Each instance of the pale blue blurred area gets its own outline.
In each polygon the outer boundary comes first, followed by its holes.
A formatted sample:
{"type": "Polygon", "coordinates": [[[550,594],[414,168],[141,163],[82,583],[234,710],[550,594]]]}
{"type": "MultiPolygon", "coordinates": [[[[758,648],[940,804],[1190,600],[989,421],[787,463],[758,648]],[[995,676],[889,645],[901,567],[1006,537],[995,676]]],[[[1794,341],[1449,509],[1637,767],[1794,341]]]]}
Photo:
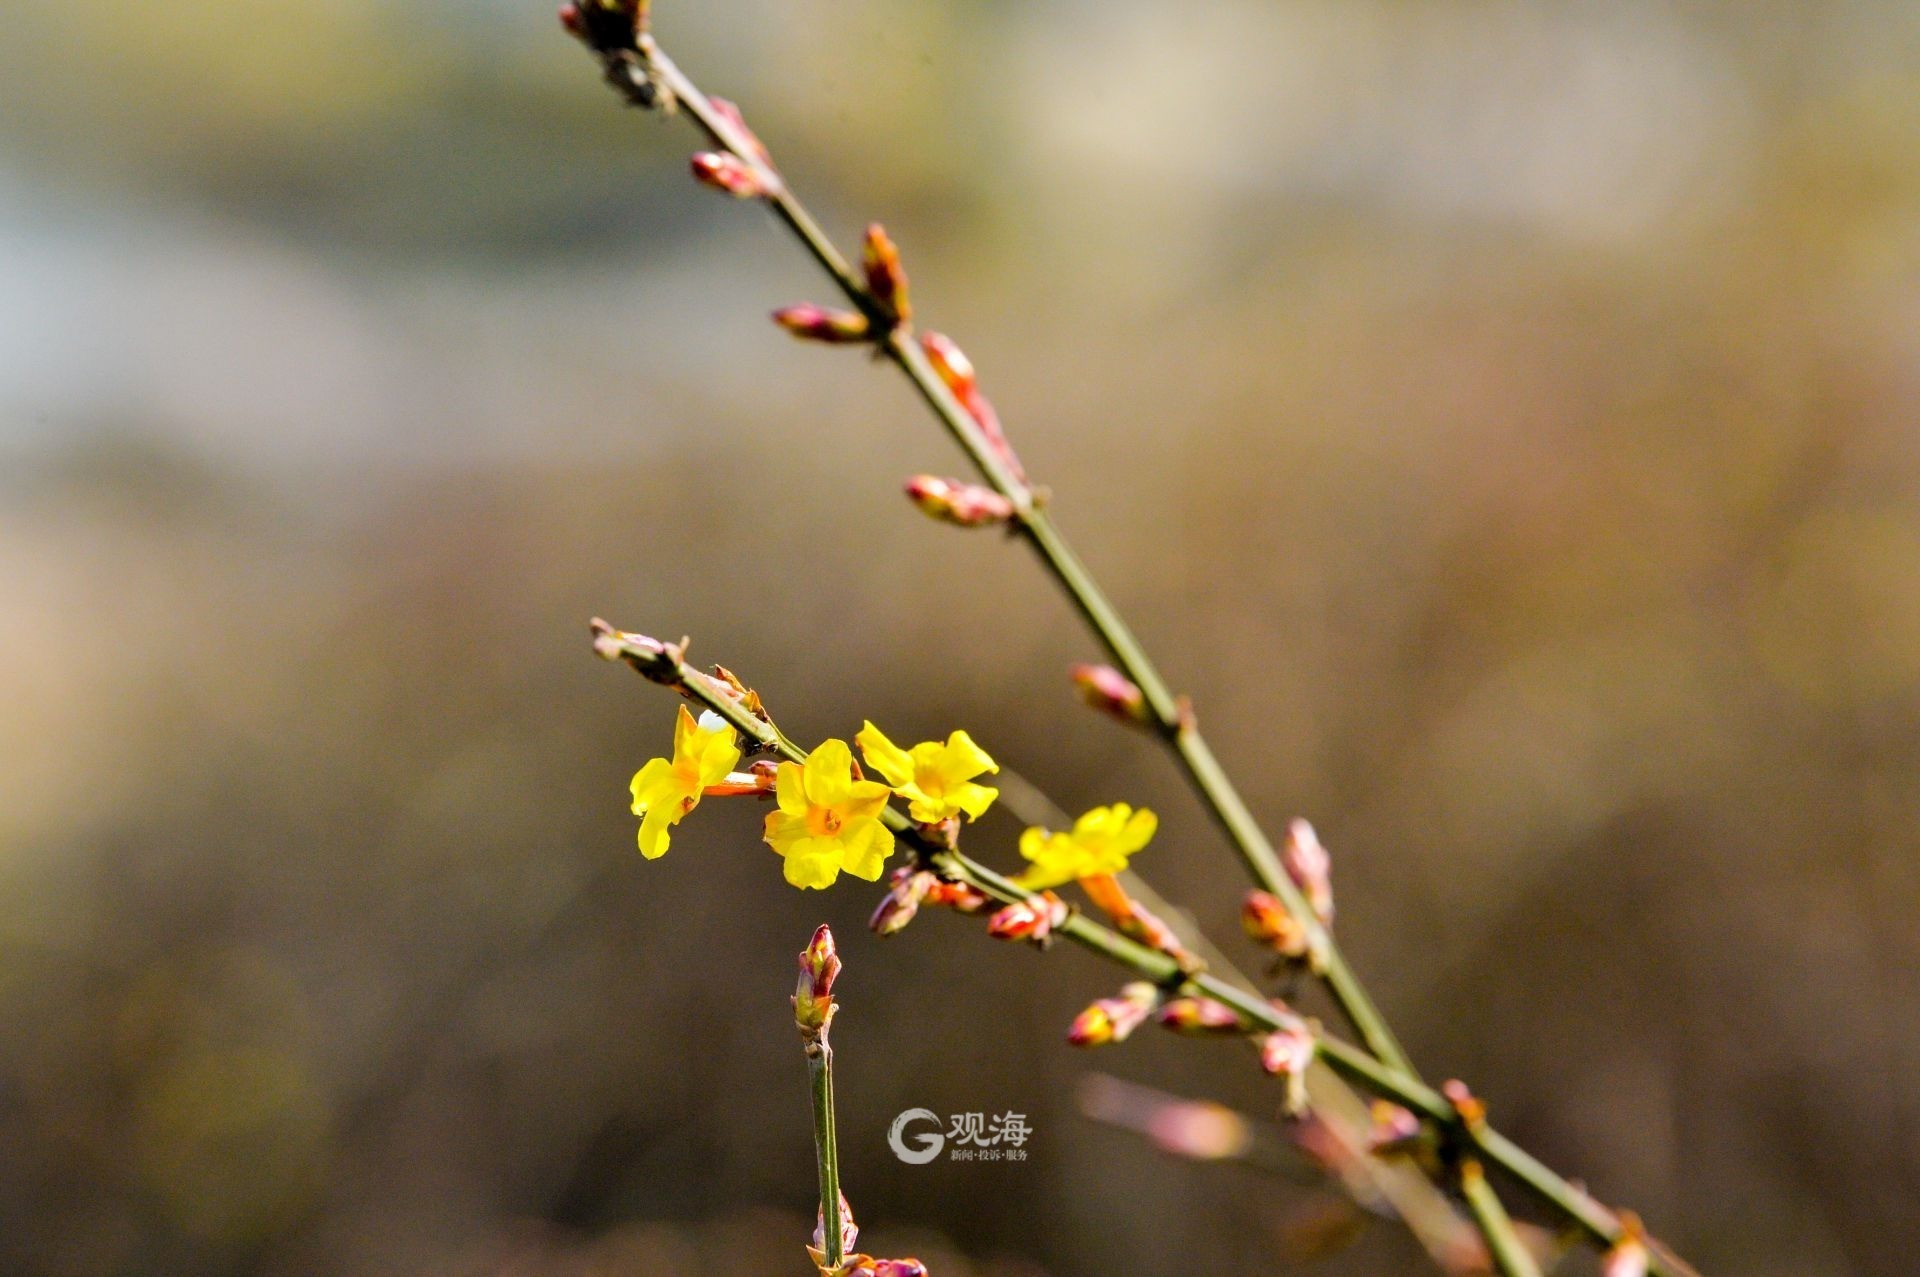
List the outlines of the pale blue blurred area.
{"type": "MultiPolygon", "coordinates": [[[[0,1271],[36,1274],[748,1274],[800,1272],[811,1171],[800,1060],[782,1016],[792,952],[822,918],[841,930],[850,968],[841,1045],[849,1185],[875,1247],[920,1251],[939,1277],[1271,1271],[1274,1254],[1330,1274],[1424,1271],[1394,1227],[1313,1258],[1333,1197],[1228,1167],[1178,1164],[1077,1116],[1065,1024],[1116,977],[1078,954],[1014,951],[943,915],[881,945],[862,933],[870,889],[803,897],[782,886],[748,809],[701,810],[659,863],[636,858],[625,779],[668,739],[673,705],[586,650],[588,616],[679,637],[753,681],[795,736],[847,735],[872,716],[899,740],[964,728],[1071,809],[1122,798],[1160,809],[1164,833],[1139,866],[1235,950],[1238,875],[1164,758],[1074,704],[1062,671],[1097,654],[1018,546],[926,524],[898,496],[904,475],[961,465],[903,387],[856,353],[800,347],[766,313],[828,290],[765,216],[688,180],[689,129],[622,109],[541,2],[74,5],[15,0],[0,42],[0,1122],[0,1271]],[[882,1138],[894,1112],[1027,1108],[1037,1134],[1026,1165],[901,1167],[882,1138]]],[[[963,343],[1063,522],[1163,659],[1268,825],[1311,816],[1334,851],[1343,938],[1431,1077],[1466,1076],[1512,1135],[1648,1221],[1709,1273],[1902,1275],[1919,1243],[1920,977],[1920,11],[1908,4],[1036,0],[658,0],[660,36],[707,89],[735,99],[843,245],[878,217],[903,245],[922,319],[963,343]]],[[[1274,1094],[1235,1053],[1143,1034],[1096,1067],[1268,1114],[1274,1094]]],[[[1009,866],[1017,822],[996,815],[968,837],[1009,866]]]]}

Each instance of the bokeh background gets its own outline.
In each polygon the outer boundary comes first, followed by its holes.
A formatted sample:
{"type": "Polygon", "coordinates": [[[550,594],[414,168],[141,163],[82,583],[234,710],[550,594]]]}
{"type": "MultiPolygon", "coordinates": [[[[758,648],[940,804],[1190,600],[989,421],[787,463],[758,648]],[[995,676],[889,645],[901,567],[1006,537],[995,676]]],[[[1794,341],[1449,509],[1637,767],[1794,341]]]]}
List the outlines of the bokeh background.
{"type": "MultiPolygon", "coordinates": [[[[635,855],[625,780],[668,740],[672,701],[588,652],[588,616],[675,637],[748,676],[801,739],[851,733],[867,715],[909,740],[962,725],[1070,809],[1125,797],[1165,816],[1142,869],[1232,943],[1237,871],[1164,757],[1073,702],[1062,672],[1093,649],[1019,547],[924,522],[898,496],[901,476],[958,464],[901,383],[855,354],[799,347],[764,313],[826,291],[764,216],[686,180],[690,131],[621,110],[539,0],[12,5],[0,65],[0,1264],[19,1274],[801,1274],[812,1184],[802,1067],[785,1010],[792,952],[822,919],[843,934],[842,1121],[851,1193],[877,1250],[921,1253],[941,1276],[1421,1271],[1422,1257],[1391,1225],[1310,1258],[1326,1195],[1233,1166],[1180,1163],[1079,1115],[1071,1096],[1088,1066],[1269,1113],[1275,1097],[1236,1051],[1146,1036],[1094,1059],[1063,1047],[1067,1019],[1116,980],[1086,955],[998,946],[946,915],[882,944],[860,930],[873,889],[801,895],[781,884],[750,805],[703,809],[656,864],[635,855]],[[883,1143],[894,1113],[1025,1112],[1027,1163],[900,1165],[883,1143]]],[[[923,315],[966,345],[1061,517],[1201,714],[1264,819],[1311,816],[1335,854],[1345,944],[1430,1075],[1469,1077],[1513,1136],[1651,1223],[1710,1273],[1906,1274],[1920,1238],[1920,434],[1920,11],[1905,3],[1144,0],[661,0],[661,36],[708,87],[736,98],[841,239],[882,216],[905,248],[923,315]]],[[[1005,864],[1018,824],[998,815],[973,846],[1005,864]]]]}

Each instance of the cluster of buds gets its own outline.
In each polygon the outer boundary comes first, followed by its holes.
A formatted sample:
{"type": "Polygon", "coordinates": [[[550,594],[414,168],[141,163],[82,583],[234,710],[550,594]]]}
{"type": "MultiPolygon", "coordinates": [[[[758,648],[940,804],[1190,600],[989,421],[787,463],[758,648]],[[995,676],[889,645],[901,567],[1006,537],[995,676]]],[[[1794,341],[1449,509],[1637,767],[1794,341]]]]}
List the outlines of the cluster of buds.
{"type": "Polygon", "coordinates": [[[1027,481],[1024,470],[1012,449],[995,409],[979,388],[976,372],[970,360],[952,340],[937,332],[927,332],[920,339],[921,347],[936,374],[979,428],[989,446],[1015,479],[1024,485],[1027,481]]]}
{"type": "Polygon", "coordinates": [[[818,1039],[825,1036],[836,1008],[831,988],[842,967],[830,928],[824,924],[817,929],[808,945],[798,956],[799,975],[793,1000],[796,1026],[805,1038],[818,1039]]]}
{"type": "Polygon", "coordinates": [[[1292,1117],[1306,1112],[1308,1099],[1305,1080],[1307,1071],[1316,1056],[1317,1041],[1311,1024],[1281,1002],[1275,1000],[1272,1005],[1279,1014],[1281,1026],[1263,1035],[1257,1041],[1261,1066],[1270,1075],[1286,1079],[1285,1111],[1292,1117]]]}
{"type": "Polygon", "coordinates": [[[1295,819],[1289,825],[1287,839],[1282,851],[1282,860],[1287,874],[1304,895],[1322,927],[1331,927],[1334,916],[1334,903],[1331,882],[1331,863],[1329,854],[1321,843],[1312,825],[1303,819],[1295,819]]]}
{"type": "Polygon", "coordinates": [[[1245,1027],[1239,1013],[1222,1002],[1206,997],[1182,996],[1167,1001],[1158,1011],[1158,1022],[1164,1027],[1189,1036],[1221,1036],[1244,1033],[1245,1027]]]}
{"type": "Polygon", "coordinates": [[[1081,697],[1088,705],[1121,721],[1142,724],[1150,722],[1151,716],[1141,689],[1118,670],[1109,665],[1080,663],[1071,666],[1069,674],[1081,697]]]}
{"type": "Polygon", "coordinates": [[[877,935],[884,937],[896,934],[911,922],[938,880],[931,871],[904,866],[893,873],[888,891],[869,920],[869,928],[877,935]]]}
{"type": "Polygon", "coordinates": [[[1043,949],[1050,943],[1054,930],[1066,921],[1069,911],[1067,905],[1051,891],[1045,891],[1000,908],[988,921],[988,934],[997,939],[1028,942],[1043,949]]]}
{"type": "Polygon", "coordinates": [[[1016,513],[1013,503],[1001,494],[983,486],[924,474],[911,477],[905,484],[905,491],[918,508],[932,518],[958,526],[972,528],[1010,523],[1016,513]]]}
{"type": "Polygon", "coordinates": [[[1069,1044],[1080,1047],[1094,1047],[1123,1041],[1152,1014],[1160,999],[1160,991],[1151,983],[1135,982],[1124,986],[1119,996],[1100,999],[1091,1004],[1076,1017],[1067,1036],[1069,1044]]]}

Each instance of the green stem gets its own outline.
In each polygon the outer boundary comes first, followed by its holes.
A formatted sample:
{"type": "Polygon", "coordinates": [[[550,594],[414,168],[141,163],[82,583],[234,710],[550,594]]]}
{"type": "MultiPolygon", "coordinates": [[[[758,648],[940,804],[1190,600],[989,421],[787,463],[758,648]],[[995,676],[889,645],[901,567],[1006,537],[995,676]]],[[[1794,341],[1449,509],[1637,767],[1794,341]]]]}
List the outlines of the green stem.
{"type": "Polygon", "coordinates": [[[758,158],[756,147],[651,40],[643,35],[640,45],[646,75],[666,88],[716,145],[762,170],[771,187],[765,201],[852,303],[886,336],[880,344],[993,489],[1013,504],[1019,528],[1121,670],[1140,688],[1163,738],[1171,744],[1189,781],[1228,836],[1249,873],[1262,888],[1279,898],[1308,934],[1332,996],[1368,1048],[1384,1062],[1411,1075],[1415,1072],[1407,1055],[1296,885],[1194,722],[1133,633],[1046,511],[1036,506],[1032,492],[934,370],[923,350],[891,317],[780,176],[758,158]]]}
{"type": "Polygon", "coordinates": [[[1503,1204],[1487,1179],[1481,1163],[1474,1159],[1465,1159],[1459,1167],[1460,1187],[1468,1208],[1487,1243],[1496,1271],[1504,1277],[1540,1277],[1540,1267],[1521,1241],[1503,1204]]]}
{"type": "Polygon", "coordinates": [[[810,1079],[820,1198],[822,1246],[827,1270],[837,1269],[845,1258],[841,1228],[840,1196],[835,1105],[833,1086],[833,1054],[824,1029],[818,1037],[806,1041],[806,1054],[810,1079]]]}
{"type": "MultiPolygon", "coordinates": [[[[1507,1173],[1600,1246],[1611,1247],[1626,1234],[1617,1215],[1489,1126],[1464,1124],[1447,1098],[1406,1070],[1394,1068],[1368,1052],[1322,1032],[1315,1033],[1319,1058],[1351,1084],[1405,1107],[1449,1134],[1459,1144],[1507,1173]]],[[[1277,1030],[1287,1026],[1281,1012],[1260,996],[1210,973],[1186,975],[1172,957],[1134,941],[1074,910],[1054,932],[1164,988],[1217,1000],[1235,1010],[1252,1030],[1277,1030]]],[[[804,763],[808,755],[767,721],[747,711],[712,680],[686,664],[676,650],[617,631],[604,622],[595,621],[596,650],[605,658],[625,661],[650,680],[675,689],[718,714],[751,741],[791,762],[804,763]]],[[[1033,893],[960,852],[929,843],[905,814],[889,806],[882,815],[887,825],[941,872],[1005,904],[1033,900],[1033,893]]],[[[1696,1277],[1692,1269],[1657,1246],[1648,1262],[1651,1277],[1696,1277]]]]}

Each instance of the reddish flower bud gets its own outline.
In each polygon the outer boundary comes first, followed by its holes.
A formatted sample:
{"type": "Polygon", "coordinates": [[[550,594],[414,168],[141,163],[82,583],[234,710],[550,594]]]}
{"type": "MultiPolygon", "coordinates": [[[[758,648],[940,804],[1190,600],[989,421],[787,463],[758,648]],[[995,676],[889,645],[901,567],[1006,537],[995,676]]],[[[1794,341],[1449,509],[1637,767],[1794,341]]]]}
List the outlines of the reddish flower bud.
{"type": "Polygon", "coordinates": [[[924,1264],[912,1257],[902,1259],[882,1259],[875,1262],[872,1269],[873,1277],[928,1277],[928,1270],[924,1264]]]}
{"type": "Polygon", "coordinates": [[[1386,1100],[1376,1099],[1370,1107],[1372,1124],[1368,1139],[1368,1150],[1379,1157],[1418,1152],[1425,1143],[1426,1129],[1420,1119],[1410,1110],[1386,1100]]]}
{"type": "Polygon", "coordinates": [[[691,169],[695,177],[705,184],[739,198],[761,198],[772,192],[762,172],[758,167],[732,154],[723,152],[700,152],[691,158],[691,169]]]}
{"type": "Polygon", "coordinates": [[[1601,1277],[1645,1277],[1649,1267],[1649,1251],[1645,1241],[1644,1229],[1637,1215],[1630,1211],[1621,1211],[1620,1216],[1622,1231],[1618,1242],[1606,1252],[1601,1261],[1601,1277]]]}
{"type": "Polygon", "coordinates": [[[713,97],[708,100],[715,114],[719,116],[740,135],[740,139],[748,144],[752,155],[766,165],[771,166],[771,154],[746,123],[737,105],[725,98],[713,97]]]}
{"type": "Polygon", "coordinates": [[[808,946],[799,954],[799,977],[793,1001],[796,1023],[803,1033],[818,1035],[827,1028],[835,1009],[831,989],[841,967],[830,929],[824,923],[815,932],[808,946]]]}
{"type": "Polygon", "coordinates": [[[1008,523],[1015,514],[1014,505],[1000,494],[982,486],[926,475],[915,475],[906,482],[905,492],[922,511],[931,517],[963,527],[976,527],[1008,523]]]}
{"type": "Polygon", "coordinates": [[[1330,857],[1313,828],[1306,820],[1296,819],[1290,823],[1282,857],[1288,875],[1304,894],[1321,924],[1330,927],[1334,916],[1334,906],[1330,875],[1331,866],[1330,857]]]}
{"type": "Polygon", "coordinates": [[[1248,937],[1258,944],[1288,958],[1297,959],[1307,955],[1309,946],[1305,930],[1278,899],[1265,891],[1251,889],[1244,899],[1241,914],[1243,928],[1248,937]]]}
{"type": "Polygon", "coordinates": [[[1160,1024],[1177,1032],[1198,1036],[1222,1035],[1242,1032],[1244,1027],[1239,1014],[1225,1004],[1209,998],[1183,996],[1170,1000],[1161,1007],[1158,1018],[1160,1024]]]}
{"type": "Polygon", "coordinates": [[[1070,666],[1070,676],[1082,698],[1089,706],[1124,721],[1139,723],[1149,721],[1149,715],[1142,690],[1118,670],[1108,665],[1083,663],[1070,666]]]}
{"type": "Polygon", "coordinates": [[[808,304],[798,304],[774,311],[773,319],[797,338],[831,344],[855,344],[874,340],[871,328],[866,318],[858,313],[808,304]]]}
{"type": "Polygon", "coordinates": [[[1067,907],[1056,895],[1049,891],[1034,897],[1007,905],[993,914],[988,923],[988,934],[997,939],[1027,941],[1043,947],[1050,941],[1053,929],[1067,918],[1067,907]]]}
{"type": "Polygon", "coordinates": [[[952,340],[937,332],[926,332],[920,339],[921,346],[935,372],[964,409],[979,427],[987,442],[1014,477],[1024,484],[1026,475],[1005,434],[995,408],[979,389],[975,370],[969,359],[952,340]]]}
{"type": "Polygon", "coordinates": [[[985,911],[992,903],[991,898],[966,883],[941,881],[934,884],[927,892],[924,903],[950,908],[962,914],[975,914],[985,911]]]}
{"type": "Polygon", "coordinates": [[[879,223],[872,223],[867,229],[863,249],[862,264],[869,291],[885,310],[892,314],[897,324],[904,325],[912,318],[908,282],[898,249],[879,223]]]}
{"type": "Polygon", "coordinates": [[[1071,1025],[1067,1040],[1072,1046],[1091,1047],[1123,1041],[1151,1014],[1158,999],[1158,991],[1150,984],[1136,982],[1126,986],[1119,997],[1100,999],[1084,1009],[1071,1025]]]}
{"type": "Polygon", "coordinates": [[[1261,1036],[1258,1044],[1262,1068],[1270,1075],[1283,1077],[1287,1080],[1286,1110],[1291,1116],[1305,1112],[1307,1101],[1305,1075],[1316,1054],[1317,1042],[1309,1024],[1277,1001],[1274,1005],[1281,1013],[1282,1027],[1261,1036]]]}
{"type": "Polygon", "coordinates": [[[1446,1081],[1441,1088],[1442,1093],[1452,1106],[1462,1123],[1471,1131],[1476,1131],[1486,1125],[1487,1110],[1484,1102],[1474,1096],[1463,1082],[1456,1079],[1446,1081]]]}
{"type": "Polygon", "coordinates": [[[935,875],[928,871],[903,868],[894,872],[889,890],[876,909],[869,922],[870,929],[879,936],[890,936],[901,930],[916,916],[920,906],[937,882],[935,875]]]}

